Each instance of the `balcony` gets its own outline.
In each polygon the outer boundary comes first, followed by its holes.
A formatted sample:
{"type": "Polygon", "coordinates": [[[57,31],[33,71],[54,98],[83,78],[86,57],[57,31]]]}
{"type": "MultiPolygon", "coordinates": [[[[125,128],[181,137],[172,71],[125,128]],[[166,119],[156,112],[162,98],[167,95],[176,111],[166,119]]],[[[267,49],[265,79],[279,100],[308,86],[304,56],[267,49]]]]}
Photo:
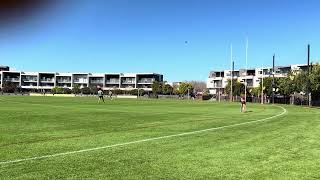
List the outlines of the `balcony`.
{"type": "Polygon", "coordinates": [[[247,87],[253,87],[253,82],[247,82],[247,87]]]}
{"type": "Polygon", "coordinates": [[[213,88],[222,88],[222,82],[220,81],[215,81],[211,82],[213,83],[213,88]]]}
{"type": "Polygon", "coordinates": [[[37,78],[23,78],[22,81],[25,82],[37,82],[38,81],[37,78]]]}
{"type": "Polygon", "coordinates": [[[124,89],[132,89],[136,87],[133,85],[123,85],[119,88],[124,89]]]}
{"type": "Polygon", "coordinates": [[[244,80],[244,84],[245,82],[248,87],[253,87],[253,80],[249,79],[251,80],[244,80]]]}
{"type": "Polygon", "coordinates": [[[120,80],[119,82],[119,79],[109,79],[111,80],[107,80],[106,83],[107,84],[119,84],[120,80]]]}
{"type": "Polygon", "coordinates": [[[57,83],[71,83],[72,81],[71,82],[71,77],[69,76],[58,76],[57,78],[56,76],[57,83]]]}
{"type": "Polygon", "coordinates": [[[114,88],[115,89],[120,87],[119,84],[106,84],[105,87],[108,88],[114,88]]]}
{"type": "Polygon", "coordinates": [[[144,89],[148,89],[152,88],[150,84],[148,85],[143,85],[141,84],[136,87],[138,88],[144,89]]]}
{"type": "Polygon", "coordinates": [[[67,88],[71,88],[71,84],[57,84],[56,86],[58,87],[67,88]]]}
{"type": "Polygon", "coordinates": [[[20,80],[20,78],[4,78],[4,81],[19,82],[20,80]]]}
{"type": "Polygon", "coordinates": [[[122,81],[122,84],[135,84],[135,81],[122,81]]]}
{"type": "Polygon", "coordinates": [[[43,78],[39,80],[41,81],[39,82],[50,83],[54,83],[54,78],[43,78]]]}
{"type": "Polygon", "coordinates": [[[103,80],[91,80],[90,83],[95,84],[103,84],[103,80]]]}
{"type": "Polygon", "coordinates": [[[57,83],[71,83],[71,79],[57,79],[57,83]]]}
{"type": "Polygon", "coordinates": [[[88,80],[86,79],[74,79],[74,83],[88,83],[88,80]]]}
{"type": "Polygon", "coordinates": [[[140,84],[151,84],[156,80],[153,78],[147,78],[145,79],[141,79],[137,82],[140,84]]]}
{"type": "Polygon", "coordinates": [[[39,88],[53,88],[55,86],[52,84],[41,84],[40,83],[39,88]]]}

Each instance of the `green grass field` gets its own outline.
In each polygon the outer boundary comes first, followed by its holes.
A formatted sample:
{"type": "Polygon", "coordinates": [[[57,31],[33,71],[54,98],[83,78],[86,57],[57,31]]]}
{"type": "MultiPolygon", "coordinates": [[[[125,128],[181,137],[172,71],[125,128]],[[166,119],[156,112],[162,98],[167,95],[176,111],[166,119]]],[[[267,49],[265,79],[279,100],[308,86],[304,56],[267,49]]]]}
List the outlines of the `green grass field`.
{"type": "Polygon", "coordinates": [[[320,110],[291,106],[283,106],[287,112],[281,107],[268,105],[248,104],[249,113],[240,113],[240,105],[236,103],[222,103],[191,101],[159,100],[120,100],[108,101],[104,104],[97,104],[97,98],[28,97],[0,97],[0,179],[81,179],[85,178],[100,179],[320,179],[320,110]]]}

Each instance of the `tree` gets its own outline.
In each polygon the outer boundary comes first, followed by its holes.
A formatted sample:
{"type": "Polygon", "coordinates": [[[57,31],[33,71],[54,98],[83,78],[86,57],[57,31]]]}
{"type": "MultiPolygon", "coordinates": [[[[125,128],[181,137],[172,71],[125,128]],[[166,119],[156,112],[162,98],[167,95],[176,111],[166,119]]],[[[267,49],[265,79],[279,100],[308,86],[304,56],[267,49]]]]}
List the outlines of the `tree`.
{"type": "Polygon", "coordinates": [[[68,88],[64,88],[63,91],[64,94],[71,94],[72,92],[72,90],[68,88]]]}
{"type": "Polygon", "coordinates": [[[9,82],[7,81],[3,83],[3,86],[2,91],[6,93],[13,93],[17,91],[18,89],[18,85],[12,82],[9,82]]]}
{"type": "Polygon", "coordinates": [[[319,93],[320,91],[320,65],[317,64],[312,66],[312,70],[311,70],[309,78],[310,80],[310,90],[314,93],[319,93]]]}
{"type": "Polygon", "coordinates": [[[295,91],[295,86],[294,77],[290,72],[287,76],[287,77],[279,79],[278,83],[279,93],[282,95],[288,96],[292,95],[295,91]]]}
{"type": "MultiPolygon", "coordinates": [[[[273,78],[271,77],[267,77],[263,79],[263,84],[264,94],[268,95],[266,96],[271,96],[273,91],[272,82],[273,82],[273,78]]],[[[274,78],[274,88],[278,88],[279,86],[279,82],[280,78],[274,78]]],[[[262,88],[262,82],[260,82],[260,88],[262,88]]]]}
{"type": "Polygon", "coordinates": [[[57,88],[59,87],[55,87],[50,91],[54,94],[59,94],[57,92],[57,88]]]}
{"type": "Polygon", "coordinates": [[[261,88],[257,87],[255,88],[253,88],[249,90],[250,94],[251,95],[255,97],[257,97],[261,96],[261,88]]]}
{"type": "MultiPolygon", "coordinates": [[[[245,85],[242,83],[235,80],[234,79],[232,85],[233,91],[233,96],[240,96],[245,93],[245,85]]],[[[228,83],[225,89],[227,94],[230,94],[231,92],[231,80],[228,80],[228,83]]]]}
{"type": "Polygon", "coordinates": [[[187,95],[189,91],[189,95],[193,92],[194,88],[192,84],[191,83],[187,83],[187,82],[185,83],[181,83],[179,87],[179,91],[178,89],[180,95],[187,95]]]}
{"type": "Polygon", "coordinates": [[[136,95],[137,97],[138,93],[138,90],[137,89],[133,89],[129,91],[129,94],[132,95],[136,95]]]}
{"type": "Polygon", "coordinates": [[[173,87],[171,85],[167,84],[166,84],[162,86],[162,93],[165,95],[171,95],[173,92],[173,87]]]}
{"type": "Polygon", "coordinates": [[[179,85],[177,84],[173,84],[172,89],[173,87],[173,94],[177,94],[175,95],[179,94],[179,85]]]}
{"type": "Polygon", "coordinates": [[[63,94],[64,93],[64,89],[60,87],[55,87],[50,91],[54,94],[63,94]]]}
{"type": "Polygon", "coordinates": [[[142,89],[139,89],[138,93],[140,94],[138,94],[139,96],[143,96],[147,93],[142,89]]]}
{"type": "Polygon", "coordinates": [[[146,92],[142,89],[137,90],[139,89],[132,89],[134,90],[130,90],[129,93],[130,95],[134,95],[138,96],[138,92],[139,94],[139,96],[143,96],[145,93],[146,92]]]}
{"type": "Polygon", "coordinates": [[[303,71],[301,71],[295,75],[294,78],[294,88],[295,92],[300,93],[302,92],[305,93],[307,92],[307,84],[309,77],[308,78],[307,72],[303,71]]]}
{"type": "Polygon", "coordinates": [[[161,94],[162,92],[162,84],[157,81],[154,81],[152,85],[152,90],[153,94],[161,94]]]}
{"type": "Polygon", "coordinates": [[[111,90],[113,94],[113,95],[117,95],[124,94],[124,91],[120,89],[115,89],[111,90]]]}
{"type": "Polygon", "coordinates": [[[81,89],[82,94],[90,94],[91,93],[91,89],[89,87],[85,87],[81,89]]]}
{"type": "Polygon", "coordinates": [[[75,84],[72,90],[73,95],[74,94],[78,94],[81,93],[81,90],[79,85],[77,84],[75,84]]]}
{"type": "Polygon", "coordinates": [[[95,85],[89,87],[90,89],[90,94],[97,94],[98,93],[98,89],[97,86],[93,86],[95,85]]]}
{"type": "Polygon", "coordinates": [[[206,89],[206,83],[202,81],[191,81],[188,83],[192,84],[192,85],[194,88],[195,92],[204,92],[206,89]]]}
{"type": "Polygon", "coordinates": [[[310,99],[315,100],[319,100],[320,98],[320,65],[318,64],[314,65],[312,65],[312,67],[309,78],[310,78],[310,87],[312,98],[310,99]]]}

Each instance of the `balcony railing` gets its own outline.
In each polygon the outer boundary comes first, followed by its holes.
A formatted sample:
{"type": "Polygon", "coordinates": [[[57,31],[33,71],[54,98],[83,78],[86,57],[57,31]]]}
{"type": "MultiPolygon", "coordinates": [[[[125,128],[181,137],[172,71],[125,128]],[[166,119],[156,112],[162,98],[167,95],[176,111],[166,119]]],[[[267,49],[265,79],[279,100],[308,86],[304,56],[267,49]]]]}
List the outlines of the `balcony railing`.
{"type": "Polygon", "coordinates": [[[107,80],[106,83],[109,84],[119,84],[120,81],[118,80],[114,80],[110,79],[112,80],[107,80]]]}
{"type": "Polygon", "coordinates": [[[122,84],[135,84],[135,81],[122,81],[122,84]]]}
{"type": "Polygon", "coordinates": [[[154,82],[152,81],[139,81],[137,82],[142,84],[143,83],[148,84],[152,84],[154,82]]]}
{"type": "Polygon", "coordinates": [[[55,85],[58,87],[67,88],[71,87],[71,85],[55,85]]]}
{"type": "Polygon", "coordinates": [[[20,81],[20,78],[4,78],[4,81],[20,81]]]}
{"type": "Polygon", "coordinates": [[[54,79],[52,78],[43,78],[39,80],[42,82],[54,82],[54,79]]]}
{"type": "Polygon", "coordinates": [[[214,84],[213,87],[216,88],[222,88],[222,84],[214,84]]]}
{"type": "Polygon", "coordinates": [[[22,87],[37,87],[37,85],[27,84],[23,84],[22,87]]]}
{"type": "Polygon", "coordinates": [[[88,80],[86,79],[74,79],[74,83],[88,83],[88,80]]]}
{"type": "Polygon", "coordinates": [[[90,83],[96,84],[100,84],[103,83],[103,80],[91,80],[90,83]]]}
{"type": "Polygon", "coordinates": [[[122,86],[119,88],[126,88],[131,89],[136,87],[129,85],[125,85],[127,86],[122,86]]]}
{"type": "Polygon", "coordinates": [[[38,81],[37,78],[26,78],[22,79],[24,82],[37,82],[38,81]]]}
{"type": "Polygon", "coordinates": [[[71,79],[57,79],[57,82],[60,83],[71,83],[71,79]]]}
{"type": "Polygon", "coordinates": [[[152,83],[156,80],[152,78],[153,79],[142,79],[137,82],[140,83],[149,83],[147,84],[152,83]]]}
{"type": "Polygon", "coordinates": [[[55,86],[51,85],[39,85],[39,87],[43,87],[47,88],[51,87],[50,88],[55,86]]]}

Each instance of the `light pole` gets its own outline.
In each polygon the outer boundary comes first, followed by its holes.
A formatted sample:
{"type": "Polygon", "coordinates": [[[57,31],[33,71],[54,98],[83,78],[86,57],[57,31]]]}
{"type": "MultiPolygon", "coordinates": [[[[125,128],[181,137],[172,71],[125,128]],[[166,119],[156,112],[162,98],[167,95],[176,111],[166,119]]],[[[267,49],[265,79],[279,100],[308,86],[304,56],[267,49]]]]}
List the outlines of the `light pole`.
{"type": "Polygon", "coordinates": [[[309,79],[310,73],[310,46],[308,43],[308,49],[307,64],[307,77],[308,75],[307,84],[307,90],[308,102],[308,106],[311,106],[311,96],[310,81],[310,77],[309,79]]]}
{"type": "Polygon", "coordinates": [[[233,77],[234,65],[233,56],[233,52],[232,43],[231,46],[231,59],[230,57],[231,63],[231,79],[230,84],[231,82],[230,93],[230,102],[233,102],[233,77]]]}
{"type": "Polygon", "coordinates": [[[264,79],[263,75],[264,77],[263,71],[263,67],[262,70],[262,82],[261,86],[262,84],[261,89],[261,104],[264,104],[264,91],[263,93],[264,86],[263,88],[264,84],[264,79]]]}
{"type": "Polygon", "coordinates": [[[275,84],[274,80],[275,72],[275,55],[273,55],[273,60],[272,75],[272,102],[274,105],[274,98],[275,84]]]}
{"type": "Polygon", "coordinates": [[[231,92],[230,95],[231,93],[230,101],[233,102],[233,79],[234,65],[234,61],[232,61],[232,65],[231,76],[231,92]]]}
{"type": "Polygon", "coordinates": [[[248,40],[247,38],[246,45],[246,62],[245,77],[245,103],[247,100],[247,66],[248,52],[248,40]]]}

